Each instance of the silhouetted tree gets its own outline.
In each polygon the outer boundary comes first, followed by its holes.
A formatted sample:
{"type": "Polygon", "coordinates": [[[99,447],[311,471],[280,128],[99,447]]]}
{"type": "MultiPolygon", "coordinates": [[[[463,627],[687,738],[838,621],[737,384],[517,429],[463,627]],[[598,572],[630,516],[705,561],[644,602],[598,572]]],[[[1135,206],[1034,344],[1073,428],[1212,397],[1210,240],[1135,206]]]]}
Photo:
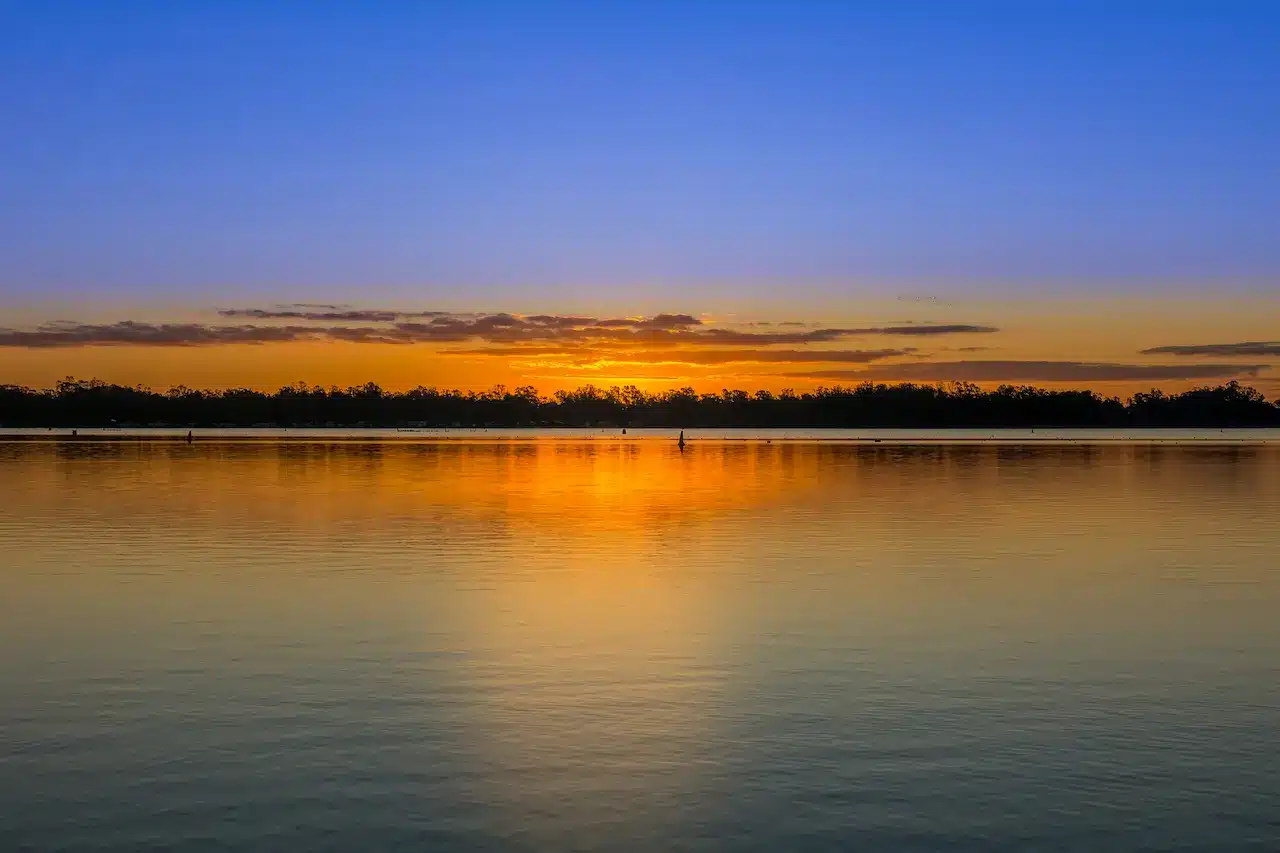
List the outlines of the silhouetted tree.
{"type": "Polygon", "coordinates": [[[509,389],[503,386],[477,392],[418,387],[405,392],[390,392],[373,383],[345,388],[310,386],[301,381],[270,394],[251,389],[201,390],[179,385],[162,392],[69,377],[44,390],[12,385],[0,385],[0,425],[12,427],[145,425],[198,426],[526,426],[549,425],[582,426],[863,428],[886,427],[1280,427],[1280,409],[1256,390],[1234,382],[1172,394],[1156,390],[1136,394],[1126,402],[1084,390],[1052,390],[1006,384],[988,392],[972,384],[933,385],[864,383],[853,387],[825,387],[806,393],[732,390],[701,394],[687,387],[650,394],[632,386],[603,389],[590,385],[542,397],[532,385],[509,389]]]}

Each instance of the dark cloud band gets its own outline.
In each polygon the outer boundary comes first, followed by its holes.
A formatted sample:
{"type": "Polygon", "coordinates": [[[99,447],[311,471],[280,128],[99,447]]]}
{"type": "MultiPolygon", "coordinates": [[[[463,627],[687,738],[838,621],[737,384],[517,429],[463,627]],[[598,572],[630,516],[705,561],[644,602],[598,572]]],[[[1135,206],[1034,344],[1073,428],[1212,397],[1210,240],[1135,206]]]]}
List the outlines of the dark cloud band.
{"type": "Polygon", "coordinates": [[[218,314],[228,318],[295,321],[288,324],[261,323],[229,325],[194,323],[159,324],[129,321],[107,324],[49,323],[30,330],[0,329],[0,347],[45,348],[88,346],[202,346],[324,340],[385,344],[452,343],[474,340],[498,344],[558,343],[564,345],[616,347],[736,346],[755,347],[825,343],[858,336],[926,336],[996,332],[993,327],[962,324],[817,329],[773,332],[704,327],[701,320],[689,314],[657,314],[651,317],[602,320],[581,316],[490,314],[460,314],[432,311],[412,312],[338,307],[293,305],[275,309],[222,309],[218,314]]]}
{"type": "Polygon", "coordinates": [[[364,322],[387,323],[405,319],[447,316],[447,312],[407,312],[371,309],[357,309],[343,310],[339,306],[306,304],[284,309],[223,309],[218,311],[220,317],[265,320],[277,319],[328,322],[364,322]]]}
{"type": "Polygon", "coordinates": [[[1251,357],[1280,356],[1280,342],[1248,342],[1195,345],[1175,345],[1158,347],[1142,350],[1140,354],[1147,355],[1163,354],[1176,356],[1251,357]]]}
{"type": "Polygon", "coordinates": [[[525,357],[539,359],[560,359],[577,364],[582,364],[606,361],[612,364],[669,364],[712,365],[739,363],[783,364],[790,363],[864,364],[890,358],[908,356],[915,352],[915,348],[867,350],[741,350],[712,348],[690,349],[664,349],[652,351],[634,351],[604,352],[590,348],[573,349],[564,347],[534,345],[521,347],[488,347],[445,351],[450,354],[478,356],[525,357]]]}
{"type": "Polygon", "coordinates": [[[980,382],[1003,381],[1016,382],[1031,381],[1064,382],[1099,381],[1188,380],[1256,376],[1269,366],[1256,364],[1213,364],[1157,365],[1047,361],[974,361],[920,362],[876,366],[863,370],[826,370],[787,375],[796,377],[850,381],[883,380],[912,381],[965,381],[980,382]]]}

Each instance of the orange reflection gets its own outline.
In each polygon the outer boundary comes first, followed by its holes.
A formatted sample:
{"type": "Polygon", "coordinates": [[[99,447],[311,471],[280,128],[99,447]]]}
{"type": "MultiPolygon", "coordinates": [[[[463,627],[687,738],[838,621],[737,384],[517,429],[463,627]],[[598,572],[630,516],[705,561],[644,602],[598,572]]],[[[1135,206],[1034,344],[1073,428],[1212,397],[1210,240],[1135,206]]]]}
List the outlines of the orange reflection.
{"type": "Polygon", "coordinates": [[[536,441],[522,444],[394,443],[0,444],[0,535],[6,547],[0,578],[0,666],[36,684],[43,659],[73,649],[91,673],[105,654],[167,667],[173,649],[192,649],[210,669],[234,659],[291,667],[295,653],[343,674],[380,648],[379,677],[393,671],[407,696],[445,690],[464,711],[439,723],[487,772],[481,800],[519,804],[510,819],[570,801],[581,809],[606,808],[618,792],[656,797],[696,787],[699,760],[733,738],[722,713],[741,695],[780,695],[766,680],[801,671],[876,672],[905,683],[960,671],[1011,674],[1032,663],[1066,673],[1080,661],[1121,659],[1134,667],[1200,660],[1210,666],[1241,648],[1266,648],[1274,634],[1280,447],[695,445],[683,454],[660,442],[594,444],[536,441]],[[589,763],[610,786],[599,798],[570,789],[589,763]]]}

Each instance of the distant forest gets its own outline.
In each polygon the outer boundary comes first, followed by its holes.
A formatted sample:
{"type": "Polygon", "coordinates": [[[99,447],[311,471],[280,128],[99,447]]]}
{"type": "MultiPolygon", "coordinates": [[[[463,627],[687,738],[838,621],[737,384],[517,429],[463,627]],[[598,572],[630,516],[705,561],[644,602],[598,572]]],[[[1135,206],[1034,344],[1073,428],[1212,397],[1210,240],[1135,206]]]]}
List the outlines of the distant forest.
{"type": "Polygon", "coordinates": [[[1234,383],[1170,394],[1155,390],[1123,400],[1083,390],[1054,390],[1012,385],[986,391],[975,385],[864,384],[851,387],[828,387],[805,393],[725,391],[699,394],[688,387],[651,394],[632,386],[601,389],[591,385],[542,397],[532,386],[461,392],[419,387],[405,392],[389,392],[374,384],[326,389],[301,383],[269,393],[246,389],[198,390],[180,386],[162,391],[68,378],[52,389],[38,390],[10,385],[0,386],[0,427],[221,426],[517,427],[521,426],[830,428],[1065,427],[1280,427],[1280,406],[1267,401],[1259,391],[1234,383]]]}

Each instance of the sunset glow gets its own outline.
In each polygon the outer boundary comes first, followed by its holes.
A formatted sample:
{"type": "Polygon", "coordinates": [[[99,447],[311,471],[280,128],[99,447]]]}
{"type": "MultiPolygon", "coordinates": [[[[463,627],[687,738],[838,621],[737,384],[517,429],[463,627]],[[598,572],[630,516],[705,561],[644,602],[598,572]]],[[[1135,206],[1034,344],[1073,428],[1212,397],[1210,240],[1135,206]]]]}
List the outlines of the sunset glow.
{"type": "Polygon", "coordinates": [[[1172,389],[1236,380],[1271,392],[1280,386],[1280,342],[1272,340],[1280,299],[1257,296],[1219,302],[1167,299],[1155,307],[1134,299],[1021,302],[977,300],[939,306],[869,301],[864,310],[805,319],[782,313],[749,317],[674,312],[610,317],[391,309],[337,305],[321,307],[290,305],[173,313],[168,319],[33,322],[0,331],[0,368],[9,382],[45,388],[67,375],[162,388],[172,386],[273,389],[296,382],[343,387],[372,381],[393,390],[422,386],[470,390],[531,385],[543,393],[586,385],[635,385],[649,391],[687,385],[699,391],[739,388],[750,391],[898,381],[1086,387],[1121,395],[1156,387],[1172,389]]]}

